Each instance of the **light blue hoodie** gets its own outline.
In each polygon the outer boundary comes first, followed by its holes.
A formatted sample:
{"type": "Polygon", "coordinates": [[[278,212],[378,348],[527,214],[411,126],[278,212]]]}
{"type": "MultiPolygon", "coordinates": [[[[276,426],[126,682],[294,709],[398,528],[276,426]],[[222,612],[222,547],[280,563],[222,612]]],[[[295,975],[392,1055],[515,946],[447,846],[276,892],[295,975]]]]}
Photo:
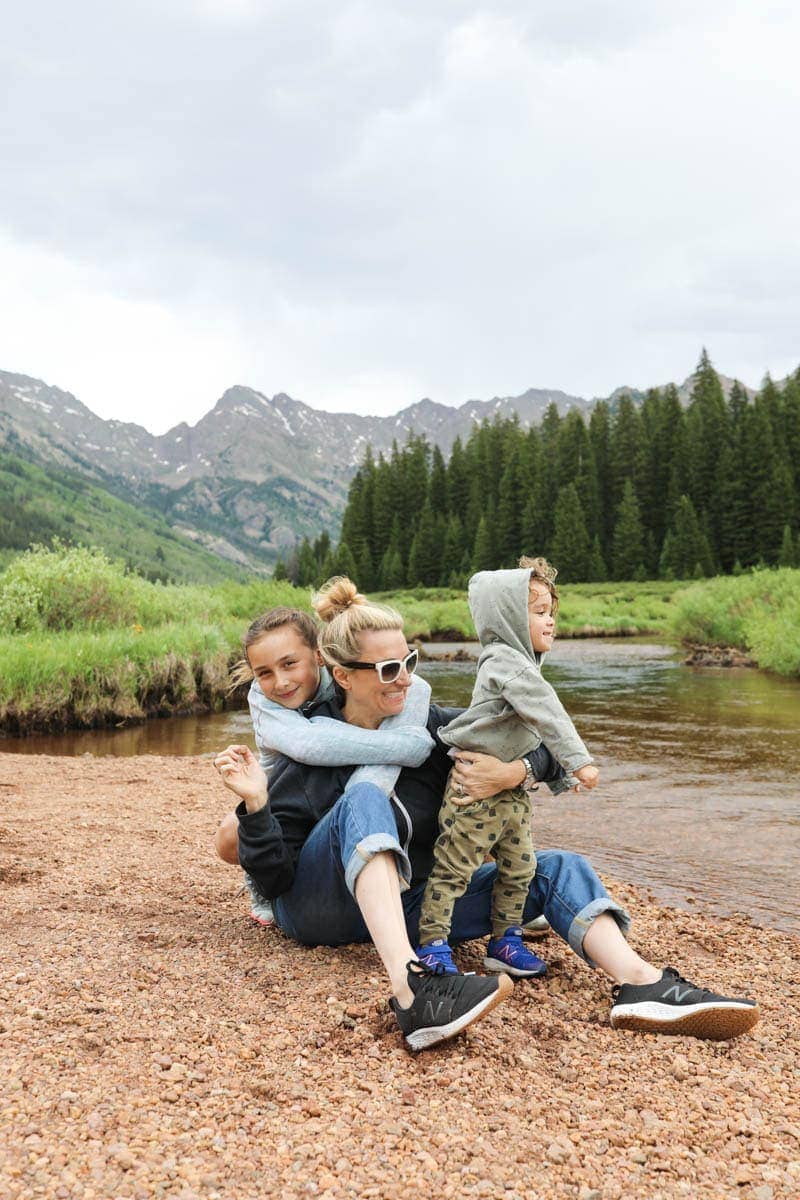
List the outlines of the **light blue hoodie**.
{"type": "Polygon", "coordinates": [[[553,688],[541,675],[540,663],[543,656],[533,650],[528,623],[529,569],[516,569],[477,573],[469,582],[469,606],[482,647],[470,707],[438,732],[442,740],[451,746],[490,754],[505,762],[517,759],[535,749],[543,742],[568,773],[590,763],[592,759],[553,688]]]}
{"type": "MultiPolygon", "coordinates": [[[[268,699],[254,679],[248,694],[248,703],[262,768],[268,772],[281,755],[309,765],[338,766],[364,764],[350,778],[350,784],[369,781],[388,794],[392,792],[402,767],[420,766],[432,752],[434,742],[426,727],[429,711],[431,691],[429,684],[419,676],[413,676],[402,712],[385,719],[377,730],[369,730],[324,716],[305,717],[302,709],[288,709],[268,699]]],[[[324,666],[321,670],[320,684],[312,703],[332,696],[334,686],[329,671],[324,666]]]]}

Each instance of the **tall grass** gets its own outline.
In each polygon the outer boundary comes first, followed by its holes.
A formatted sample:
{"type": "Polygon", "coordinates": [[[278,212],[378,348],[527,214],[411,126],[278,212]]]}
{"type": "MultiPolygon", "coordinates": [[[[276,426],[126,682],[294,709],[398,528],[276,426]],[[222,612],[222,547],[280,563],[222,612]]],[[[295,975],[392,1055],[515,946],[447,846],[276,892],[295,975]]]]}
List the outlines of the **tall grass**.
{"type": "Polygon", "coordinates": [[[157,584],[141,579],[99,551],[56,544],[49,548],[37,547],[15,559],[0,578],[0,729],[15,733],[103,725],[220,706],[225,697],[230,663],[239,656],[242,631],[258,613],[280,604],[310,608],[310,595],[283,582],[228,582],[215,586],[157,584]]]}
{"type": "Polygon", "coordinates": [[[747,652],[761,667],[786,676],[800,676],[800,569],[783,568],[776,570],[763,570],[736,577],[720,577],[690,586],[678,596],[671,617],[671,631],[686,642],[706,645],[735,646],[747,652]]]}
{"type": "MultiPolygon", "coordinates": [[[[154,584],[132,574],[97,551],[56,546],[48,550],[38,548],[16,558],[0,577],[0,729],[13,733],[103,725],[216,707],[224,702],[229,666],[239,656],[241,634],[256,615],[279,604],[310,610],[310,593],[285,582],[225,582],[215,586],[154,584]]],[[[800,570],[761,571],[736,578],[720,578],[691,585],[661,582],[565,585],[557,624],[560,636],[646,634],[708,644],[736,645],[749,653],[761,666],[786,675],[800,676],[800,570]]],[[[465,593],[442,589],[414,589],[378,596],[401,610],[409,638],[472,640],[475,636],[465,593]]]]}
{"type": "Polygon", "coordinates": [[[219,705],[224,695],[230,661],[237,655],[241,630],[239,621],[228,621],[221,625],[207,626],[183,622],[162,625],[151,631],[137,632],[136,628],[98,631],[73,631],[56,635],[40,633],[0,638],[0,727],[12,733],[96,726],[138,720],[151,716],[210,709],[219,705]]]}
{"type": "Polygon", "coordinates": [[[101,551],[80,546],[67,548],[56,540],[52,547],[36,547],[14,559],[0,577],[0,634],[41,630],[100,629],[137,625],[148,628],[180,619],[210,623],[237,616],[247,622],[264,610],[281,603],[309,608],[309,595],[284,582],[254,580],[246,583],[226,582],[216,585],[168,585],[153,583],[127,571],[122,563],[110,559],[101,551]]]}
{"type": "MultiPolygon", "coordinates": [[[[560,637],[648,635],[666,635],[670,628],[670,609],[676,595],[686,585],[662,581],[641,583],[579,584],[567,585],[562,589],[557,628],[560,637]]],[[[443,589],[427,589],[419,588],[377,597],[397,608],[405,619],[407,636],[427,640],[472,640],[476,637],[465,593],[443,589]]]]}

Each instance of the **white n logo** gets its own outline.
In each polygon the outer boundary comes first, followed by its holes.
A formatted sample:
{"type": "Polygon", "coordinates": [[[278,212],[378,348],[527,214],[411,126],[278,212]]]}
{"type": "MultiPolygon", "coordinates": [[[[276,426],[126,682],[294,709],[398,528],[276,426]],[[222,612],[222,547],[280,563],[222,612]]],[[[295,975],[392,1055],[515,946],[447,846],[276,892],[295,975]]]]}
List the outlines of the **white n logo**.
{"type": "Polygon", "coordinates": [[[677,984],[675,984],[662,994],[662,999],[664,1000],[668,999],[674,993],[676,1003],[680,1004],[693,989],[691,985],[681,992],[677,984]]]}
{"type": "Polygon", "coordinates": [[[432,1023],[438,1020],[445,1001],[438,1001],[434,1011],[434,1006],[432,1001],[428,1000],[425,1005],[425,1019],[432,1023]]]}

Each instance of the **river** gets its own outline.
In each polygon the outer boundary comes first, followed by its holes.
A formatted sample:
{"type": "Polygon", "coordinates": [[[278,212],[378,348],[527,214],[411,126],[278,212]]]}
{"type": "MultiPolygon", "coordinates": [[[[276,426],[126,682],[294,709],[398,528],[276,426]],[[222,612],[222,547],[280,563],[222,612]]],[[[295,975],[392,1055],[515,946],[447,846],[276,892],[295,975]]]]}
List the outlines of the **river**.
{"type": "MultiPolygon", "coordinates": [[[[800,754],[800,684],[744,668],[686,668],[673,648],[640,640],[591,639],[558,641],[544,668],[601,767],[601,785],[595,792],[554,800],[543,789],[535,814],[536,845],[565,847],[587,853],[600,870],[645,886],[666,902],[728,914],[743,913],[761,923],[800,932],[795,872],[800,848],[800,790],[793,777],[800,754]]],[[[1,740],[0,749],[17,752],[78,755],[209,754],[229,742],[251,739],[247,713],[230,712],[202,717],[171,718],[125,729],[1,740]]],[[[426,662],[422,668],[436,699],[448,704],[467,704],[474,670],[469,664],[426,662]]]]}

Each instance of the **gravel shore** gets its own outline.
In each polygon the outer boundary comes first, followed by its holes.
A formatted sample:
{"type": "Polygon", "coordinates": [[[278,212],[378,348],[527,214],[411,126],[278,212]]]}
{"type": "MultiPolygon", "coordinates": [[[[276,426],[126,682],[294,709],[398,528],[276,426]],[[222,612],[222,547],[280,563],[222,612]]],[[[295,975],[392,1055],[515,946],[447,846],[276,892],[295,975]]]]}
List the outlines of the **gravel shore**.
{"type": "MultiPolygon", "coordinates": [[[[303,949],[248,921],[236,871],[214,860],[210,842],[215,823],[230,805],[207,758],[61,758],[0,754],[0,964],[0,1196],[5,1199],[263,1200],[268,1197],[368,1198],[481,1197],[666,1200],[675,1197],[759,1200],[800,1197],[800,1115],[798,938],[741,921],[714,919],[658,906],[641,890],[608,878],[605,883],[633,911],[635,944],[648,956],[722,992],[747,991],[761,1002],[762,1020],[749,1035],[729,1044],[616,1032],[608,1027],[609,985],[550,935],[536,947],[549,964],[547,980],[518,984],[510,1000],[460,1038],[418,1056],[407,1053],[386,1007],[387,991],[378,959],[370,947],[303,949]]],[[[483,948],[473,943],[458,951],[464,968],[477,968],[483,948]]]]}

